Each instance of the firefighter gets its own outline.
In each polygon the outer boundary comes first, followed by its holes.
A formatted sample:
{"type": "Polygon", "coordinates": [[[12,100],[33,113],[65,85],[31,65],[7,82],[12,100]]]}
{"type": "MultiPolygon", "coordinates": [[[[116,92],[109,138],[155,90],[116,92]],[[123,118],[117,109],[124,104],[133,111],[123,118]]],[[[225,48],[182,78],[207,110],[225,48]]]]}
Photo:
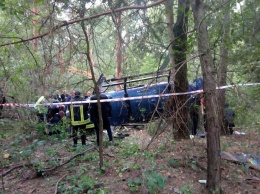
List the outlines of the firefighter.
{"type": "Polygon", "coordinates": [[[70,115],[71,125],[73,129],[72,138],[73,136],[73,147],[76,147],[77,145],[78,136],[77,135],[79,132],[82,144],[82,145],[86,145],[86,129],[90,122],[89,115],[88,117],[89,104],[87,103],[80,103],[76,104],[73,102],[81,101],[85,101],[84,98],[83,99],[80,95],[82,94],[78,91],[75,91],[75,96],[72,100],[72,104],[71,104],[69,109],[70,115]]]}

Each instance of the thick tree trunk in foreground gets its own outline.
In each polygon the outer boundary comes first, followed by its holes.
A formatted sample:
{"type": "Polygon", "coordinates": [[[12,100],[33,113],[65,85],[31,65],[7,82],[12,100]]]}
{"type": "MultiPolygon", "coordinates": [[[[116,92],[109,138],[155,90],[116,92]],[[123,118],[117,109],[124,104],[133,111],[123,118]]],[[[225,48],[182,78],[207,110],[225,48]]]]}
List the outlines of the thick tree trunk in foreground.
{"type": "MultiPolygon", "coordinates": [[[[172,48],[174,57],[174,64],[175,62],[174,69],[175,74],[174,83],[174,87],[173,91],[177,93],[185,92],[188,90],[187,69],[186,55],[187,51],[187,38],[188,22],[189,0],[178,0],[178,11],[176,24],[174,26],[173,31],[174,35],[174,39],[172,48]]],[[[172,104],[174,108],[173,117],[173,127],[176,132],[174,132],[174,137],[178,139],[183,138],[188,138],[189,136],[188,117],[187,107],[185,105],[187,99],[185,95],[174,96],[171,100],[172,100],[172,104]]]]}
{"type": "Polygon", "coordinates": [[[221,175],[220,164],[221,160],[220,155],[220,123],[218,118],[217,109],[217,99],[216,84],[215,79],[213,75],[213,61],[212,56],[210,50],[210,44],[205,17],[205,13],[203,1],[199,0],[195,0],[192,2],[192,6],[193,12],[195,25],[197,29],[197,34],[198,48],[203,75],[204,83],[205,106],[206,108],[205,112],[206,116],[207,143],[207,156],[208,160],[207,169],[207,187],[211,193],[220,193],[221,175]]]}

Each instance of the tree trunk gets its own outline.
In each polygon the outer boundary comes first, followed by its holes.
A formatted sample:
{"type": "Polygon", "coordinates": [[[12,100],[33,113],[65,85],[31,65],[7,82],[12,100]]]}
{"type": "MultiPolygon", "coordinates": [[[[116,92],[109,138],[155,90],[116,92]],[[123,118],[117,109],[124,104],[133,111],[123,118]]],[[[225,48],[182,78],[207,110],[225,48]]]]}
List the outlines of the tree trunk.
{"type": "MultiPolygon", "coordinates": [[[[178,0],[178,7],[177,20],[174,26],[173,31],[174,35],[174,39],[172,47],[174,58],[174,71],[175,73],[173,83],[174,81],[174,87],[173,91],[177,93],[184,92],[188,91],[187,68],[186,56],[187,50],[187,38],[188,22],[189,0],[178,0]]],[[[189,136],[188,117],[187,107],[185,105],[187,99],[185,95],[179,95],[171,97],[171,102],[173,109],[173,119],[174,137],[177,139],[184,138],[188,138],[189,136]]]]}
{"type": "MultiPolygon", "coordinates": [[[[229,5],[227,10],[226,8],[226,11],[223,17],[222,34],[222,40],[220,48],[220,61],[218,75],[218,86],[225,86],[226,84],[227,75],[228,57],[228,42],[230,38],[230,25],[229,27],[230,19],[230,12],[229,5]]],[[[225,98],[225,89],[223,89],[218,91],[219,111],[219,117],[222,124],[221,127],[221,133],[224,134],[228,134],[231,132],[225,130],[224,118],[225,110],[224,112],[225,98]]]]}
{"type": "Polygon", "coordinates": [[[198,52],[199,52],[204,82],[204,87],[205,103],[206,111],[205,109],[206,119],[207,141],[207,156],[208,160],[207,167],[207,187],[211,193],[220,193],[221,176],[220,165],[221,160],[220,157],[220,138],[219,134],[220,128],[220,123],[218,118],[217,109],[216,81],[213,75],[213,61],[210,49],[210,42],[207,30],[207,27],[205,19],[205,10],[203,2],[200,0],[194,0],[192,3],[193,14],[194,16],[194,20],[197,31],[198,52]]]}
{"type": "Polygon", "coordinates": [[[60,47],[59,45],[58,52],[58,57],[57,55],[58,59],[58,60],[60,71],[60,73],[61,75],[65,73],[66,69],[63,57],[63,51],[60,47]]]}
{"type": "MultiPolygon", "coordinates": [[[[121,78],[122,76],[122,72],[123,56],[123,52],[122,27],[122,14],[121,12],[117,12],[117,13],[112,14],[112,19],[115,25],[117,34],[116,37],[116,49],[115,53],[116,57],[116,63],[115,78],[121,78]]],[[[125,2],[121,0],[116,0],[118,1],[108,1],[108,4],[111,9],[112,10],[120,7],[125,4],[125,2]]],[[[117,85],[115,90],[119,90],[123,88],[119,85],[117,85]]]]}
{"type": "MultiPolygon", "coordinates": [[[[81,21],[81,27],[84,34],[87,48],[85,53],[87,58],[86,66],[88,64],[92,75],[92,80],[94,85],[94,89],[96,94],[97,100],[98,109],[99,123],[99,164],[101,170],[104,164],[103,149],[103,122],[101,106],[100,97],[100,91],[97,82],[95,78],[94,69],[94,63],[90,46],[89,36],[86,29],[84,21],[81,21]]],[[[84,2],[80,2],[82,3],[82,9],[80,13],[80,17],[83,18],[86,11],[84,2]]]]}
{"type": "MultiPolygon", "coordinates": [[[[37,36],[38,33],[37,32],[38,19],[33,19],[33,36],[37,36]]],[[[36,3],[36,1],[34,0],[33,2],[33,6],[32,10],[34,17],[38,18],[37,17],[38,13],[39,15],[38,9],[36,3]]],[[[32,39],[33,49],[35,53],[38,51],[38,39],[34,39],[33,41],[32,39]]]]}
{"type": "MultiPolygon", "coordinates": [[[[31,87],[33,92],[36,93],[40,93],[43,91],[39,91],[39,88],[41,87],[37,87],[37,82],[34,80],[40,80],[38,74],[39,74],[38,69],[36,69],[29,72],[31,78],[33,79],[30,81],[30,85],[31,87]]],[[[32,12],[33,16],[34,17],[37,19],[33,19],[33,36],[37,36],[37,29],[38,21],[37,16],[39,13],[36,2],[35,0],[33,2],[32,12]]],[[[33,41],[32,39],[32,46],[34,53],[37,53],[38,51],[38,39],[34,39],[33,41]]],[[[44,91],[45,93],[45,90],[44,91]]]]}
{"type": "Polygon", "coordinates": [[[173,48],[172,46],[174,39],[173,27],[174,23],[173,6],[173,1],[169,0],[165,2],[166,14],[167,29],[169,42],[170,44],[168,52],[169,54],[169,62],[171,67],[174,67],[175,62],[174,61],[173,48]]]}
{"type": "MultiPolygon", "coordinates": [[[[122,41],[121,33],[122,29],[121,12],[115,14],[115,18],[114,22],[116,26],[117,35],[116,40],[116,69],[115,78],[121,78],[122,76],[122,64],[123,58],[122,49],[123,51],[122,44],[123,46],[122,41]]],[[[117,90],[123,89],[119,86],[120,85],[116,86],[117,90]]]]}

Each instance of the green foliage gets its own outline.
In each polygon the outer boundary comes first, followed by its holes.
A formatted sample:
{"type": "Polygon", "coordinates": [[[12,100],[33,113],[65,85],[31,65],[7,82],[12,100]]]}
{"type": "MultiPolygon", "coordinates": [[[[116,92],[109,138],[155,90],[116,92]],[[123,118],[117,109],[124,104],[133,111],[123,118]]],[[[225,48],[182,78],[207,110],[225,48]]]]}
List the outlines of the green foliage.
{"type": "Polygon", "coordinates": [[[5,0],[1,0],[3,1],[0,1],[0,7],[3,11],[5,8],[5,0]]]}
{"type": "Polygon", "coordinates": [[[86,191],[91,190],[91,193],[97,193],[94,191],[94,187],[97,183],[92,176],[93,175],[87,175],[85,174],[86,170],[84,167],[82,167],[78,170],[81,172],[79,172],[75,175],[68,176],[67,175],[65,179],[67,183],[60,183],[59,186],[60,192],[68,194],[72,192],[73,193],[81,193],[86,191]]]}
{"type": "Polygon", "coordinates": [[[156,122],[151,122],[147,131],[147,133],[151,136],[155,135],[156,132],[157,130],[156,126],[157,128],[156,122]]]}
{"type": "Polygon", "coordinates": [[[144,150],[143,155],[144,157],[148,159],[148,161],[154,162],[153,161],[155,160],[156,152],[157,151],[152,151],[154,150],[150,151],[144,150]]]}
{"type": "Polygon", "coordinates": [[[197,170],[197,162],[196,161],[192,161],[190,165],[193,170],[197,170]]]}
{"type": "Polygon", "coordinates": [[[98,188],[93,190],[91,189],[89,189],[87,193],[90,194],[109,194],[109,189],[108,188],[100,189],[102,188],[98,188]]]}
{"type": "Polygon", "coordinates": [[[141,165],[139,163],[135,163],[132,168],[136,170],[141,168],[141,165]]]}
{"type": "Polygon", "coordinates": [[[163,189],[165,186],[167,178],[163,176],[162,175],[157,173],[154,171],[145,171],[144,174],[144,183],[147,188],[148,188],[151,193],[157,193],[158,189],[163,189]]]}
{"type": "Polygon", "coordinates": [[[127,143],[123,144],[122,150],[121,148],[120,150],[120,154],[122,157],[123,158],[127,158],[131,156],[137,156],[139,150],[139,146],[137,144],[131,143],[127,143]]]}
{"type": "Polygon", "coordinates": [[[180,189],[181,193],[184,194],[193,194],[194,187],[192,186],[194,185],[189,184],[182,186],[180,189]]]}
{"type": "Polygon", "coordinates": [[[43,122],[39,122],[41,123],[36,124],[36,130],[38,134],[40,137],[45,136],[45,130],[46,124],[43,122]]]}
{"type": "Polygon", "coordinates": [[[96,160],[98,160],[98,155],[95,153],[89,153],[82,159],[87,162],[88,162],[96,160]]]}
{"type": "Polygon", "coordinates": [[[106,168],[107,167],[103,166],[100,168],[100,173],[103,174],[106,172],[106,168]]]}
{"type": "Polygon", "coordinates": [[[227,149],[231,146],[232,142],[228,141],[221,141],[221,150],[223,151],[227,151],[227,149]]]}
{"type": "Polygon", "coordinates": [[[124,162],[120,162],[122,163],[122,167],[117,168],[116,172],[118,173],[121,178],[123,175],[122,173],[126,172],[129,168],[130,168],[131,164],[126,162],[125,160],[124,162]]]}
{"type": "Polygon", "coordinates": [[[238,175],[236,174],[232,174],[231,177],[234,181],[238,182],[238,175]]]}
{"type": "Polygon", "coordinates": [[[179,161],[173,158],[170,158],[167,163],[168,163],[169,166],[174,168],[178,168],[179,166],[179,161]]]}
{"type": "Polygon", "coordinates": [[[259,88],[255,87],[249,88],[251,87],[246,87],[248,88],[240,88],[234,91],[230,92],[227,93],[227,102],[229,102],[231,108],[234,109],[236,115],[235,116],[235,125],[238,126],[242,126],[244,129],[249,128],[253,130],[258,130],[257,125],[253,125],[258,119],[260,112],[259,110],[260,102],[259,100],[260,98],[259,88]]]}
{"type": "Polygon", "coordinates": [[[143,180],[139,178],[134,178],[136,179],[129,179],[128,182],[128,186],[130,190],[130,191],[134,192],[138,191],[138,188],[142,185],[143,181],[143,180]]]}
{"type": "MultiPolygon", "coordinates": [[[[245,174],[249,174],[249,167],[252,165],[249,163],[245,163],[247,164],[241,164],[239,165],[239,169],[245,174]]],[[[238,171],[239,171],[239,170],[238,169],[238,171]]]]}

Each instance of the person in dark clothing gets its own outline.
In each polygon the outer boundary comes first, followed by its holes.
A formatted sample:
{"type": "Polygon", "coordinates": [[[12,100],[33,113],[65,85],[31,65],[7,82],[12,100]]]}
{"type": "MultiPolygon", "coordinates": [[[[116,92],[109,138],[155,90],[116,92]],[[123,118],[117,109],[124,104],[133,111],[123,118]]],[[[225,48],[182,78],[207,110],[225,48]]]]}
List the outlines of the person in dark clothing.
{"type": "MultiPolygon", "coordinates": [[[[191,120],[191,133],[192,135],[196,135],[197,133],[197,129],[199,124],[200,118],[200,110],[204,120],[204,127],[206,131],[206,125],[205,120],[206,122],[205,108],[204,97],[203,93],[199,93],[201,94],[191,94],[187,95],[188,99],[188,108],[191,120]]],[[[198,78],[194,80],[192,84],[189,85],[189,87],[188,91],[194,91],[199,90],[203,88],[203,80],[200,78],[198,78]]]]}
{"type": "Polygon", "coordinates": [[[194,100],[190,105],[189,110],[192,123],[192,129],[191,131],[192,135],[196,135],[197,134],[197,130],[199,122],[199,117],[200,103],[199,99],[194,99],[194,100]]]}
{"type": "MultiPolygon", "coordinates": [[[[108,135],[109,139],[110,142],[113,143],[113,139],[112,132],[111,128],[110,123],[109,117],[111,117],[112,107],[109,102],[101,102],[102,115],[103,123],[103,128],[107,130],[108,135]]],[[[97,103],[91,103],[90,106],[90,114],[93,124],[94,122],[96,134],[97,140],[97,145],[99,145],[99,122],[98,107],[97,103]]],[[[109,98],[105,95],[106,94],[101,93],[100,94],[100,100],[107,99],[109,98]]],[[[90,97],[90,100],[97,100],[97,96],[95,95],[94,95],[90,97]]]]}
{"type": "MultiPolygon", "coordinates": [[[[7,102],[5,97],[4,94],[0,88],[0,104],[5,104],[7,102]]],[[[3,105],[0,105],[0,117],[2,113],[1,112],[3,109],[3,105]]]]}
{"type": "MultiPolygon", "coordinates": [[[[75,95],[75,90],[71,90],[70,93],[71,94],[67,96],[65,100],[65,102],[71,102],[73,99],[75,95]]],[[[71,105],[67,104],[65,106],[65,111],[66,115],[68,111],[69,113],[69,106],[71,105]]]]}
{"type": "Polygon", "coordinates": [[[75,90],[71,90],[70,93],[70,95],[68,95],[65,101],[66,102],[68,102],[72,100],[75,96],[75,90]]]}
{"type": "Polygon", "coordinates": [[[48,107],[48,111],[46,115],[47,120],[46,118],[47,124],[46,133],[50,135],[55,134],[60,134],[60,131],[59,126],[63,125],[62,124],[62,113],[65,114],[64,111],[65,106],[64,105],[60,105],[52,104],[52,105],[48,107]]]}
{"type": "Polygon", "coordinates": [[[58,126],[61,124],[61,118],[58,113],[55,113],[53,117],[50,120],[48,124],[47,122],[47,129],[46,133],[49,135],[60,134],[60,130],[58,126]]]}
{"type": "Polygon", "coordinates": [[[63,93],[61,95],[61,102],[65,102],[67,97],[70,95],[66,93],[68,92],[65,90],[63,90],[63,93]]]}
{"type": "Polygon", "coordinates": [[[59,91],[60,90],[56,90],[55,95],[53,96],[55,100],[57,100],[59,103],[61,101],[61,97],[59,91]]]}
{"type": "MultiPolygon", "coordinates": [[[[76,147],[77,145],[77,139],[78,141],[77,133],[79,132],[81,136],[81,139],[82,145],[86,145],[86,130],[87,126],[90,122],[90,120],[88,116],[89,104],[87,103],[81,103],[77,104],[71,104],[69,108],[71,123],[73,130],[73,135],[72,133],[73,141],[73,146],[76,147]]],[[[85,101],[83,100],[85,99],[80,97],[81,93],[79,91],[75,91],[75,96],[72,100],[72,102],[81,101],[85,101]]]]}
{"type": "Polygon", "coordinates": [[[229,104],[225,104],[224,107],[225,112],[224,115],[224,121],[225,129],[228,134],[233,134],[234,130],[233,131],[233,127],[235,127],[234,120],[235,115],[235,111],[231,108],[230,108],[229,104]]]}

